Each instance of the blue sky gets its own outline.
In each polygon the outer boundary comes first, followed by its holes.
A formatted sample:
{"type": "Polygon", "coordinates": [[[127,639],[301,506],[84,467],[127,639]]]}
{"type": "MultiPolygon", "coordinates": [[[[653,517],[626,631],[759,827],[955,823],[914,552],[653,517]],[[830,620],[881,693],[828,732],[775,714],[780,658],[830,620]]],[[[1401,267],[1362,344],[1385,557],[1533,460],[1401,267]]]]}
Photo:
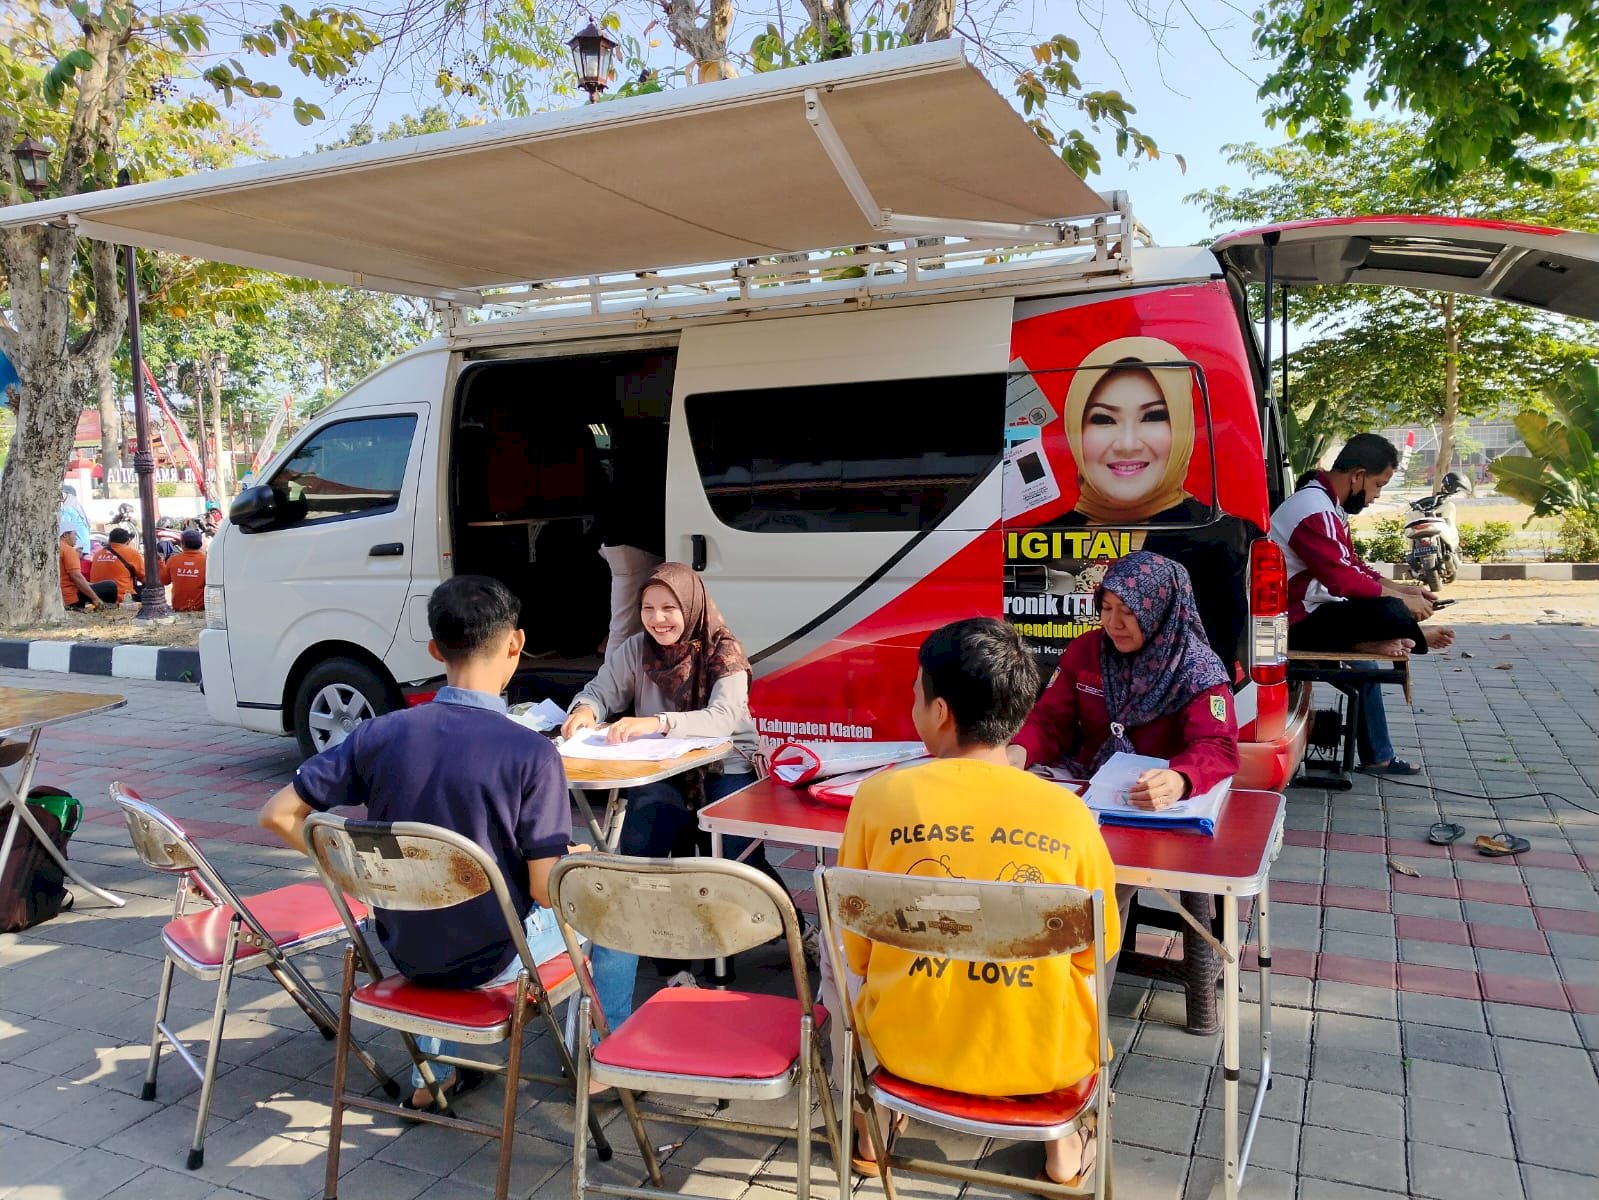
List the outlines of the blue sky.
{"type": "MultiPolygon", "coordinates": [[[[1132,123],[1157,141],[1163,156],[1156,163],[1115,158],[1107,138],[1102,172],[1089,180],[1096,189],[1127,189],[1135,213],[1162,244],[1184,244],[1213,232],[1204,213],[1182,199],[1199,188],[1247,183],[1241,171],[1226,165],[1220,147],[1229,142],[1282,140],[1279,132],[1266,129],[1255,94],[1266,65],[1254,58],[1248,9],[1236,9],[1224,0],[1197,0],[1188,6],[1176,2],[1167,14],[1173,23],[1158,36],[1120,0],[1022,0],[1014,21],[1027,23],[1040,38],[1062,31],[1078,40],[1083,50],[1078,69],[1087,87],[1119,89],[1138,109],[1132,123]],[[1186,162],[1186,173],[1175,162],[1179,153],[1186,162]],[[1185,10],[1197,13],[1202,28],[1185,10]]],[[[280,155],[298,155],[337,138],[366,105],[324,103],[331,119],[306,129],[294,124],[286,102],[268,108],[258,125],[266,151],[280,155]]],[[[413,95],[409,80],[387,82],[372,119],[380,127],[427,102],[413,95]]],[[[282,84],[287,98],[300,93],[314,99],[302,80],[286,71],[264,70],[259,73],[282,84]]],[[[672,52],[668,43],[659,51],[664,61],[672,52]]],[[[747,38],[735,33],[734,44],[747,44],[747,38]]]]}

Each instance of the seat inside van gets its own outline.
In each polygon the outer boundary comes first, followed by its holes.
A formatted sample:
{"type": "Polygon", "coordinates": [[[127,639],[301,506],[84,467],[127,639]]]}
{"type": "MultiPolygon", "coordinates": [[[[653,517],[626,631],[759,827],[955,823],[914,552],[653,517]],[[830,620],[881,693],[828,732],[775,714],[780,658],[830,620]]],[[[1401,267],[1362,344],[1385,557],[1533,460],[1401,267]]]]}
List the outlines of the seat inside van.
{"type": "Polygon", "coordinates": [[[599,668],[610,619],[610,571],[599,550],[606,541],[660,551],[665,496],[667,415],[676,355],[671,351],[477,363],[462,371],[450,467],[451,522],[455,574],[484,574],[501,580],[521,599],[526,664],[511,687],[512,700],[551,698],[563,703],[599,668]]]}

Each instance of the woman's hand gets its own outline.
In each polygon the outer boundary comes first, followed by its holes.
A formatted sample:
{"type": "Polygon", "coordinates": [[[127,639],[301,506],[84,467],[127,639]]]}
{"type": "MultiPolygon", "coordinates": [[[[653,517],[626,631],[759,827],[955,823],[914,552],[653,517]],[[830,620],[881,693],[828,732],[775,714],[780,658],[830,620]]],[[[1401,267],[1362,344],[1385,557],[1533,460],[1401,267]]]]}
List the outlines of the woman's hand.
{"type": "Polygon", "coordinates": [[[1128,803],[1133,807],[1150,811],[1163,811],[1182,799],[1187,788],[1187,782],[1181,774],[1169,768],[1147,770],[1141,774],[1128,794],[1128,803]]]}
{"type": "Polygon", "coordinates": [[[585,729],[594,727],[597,723],[597,715],[588,705],[580,705],[571,712],[561,728],[561,737],[570,738],[585,729]]]}
{"type": "Polygon", "coordinates": [[[606,739],[608,744],[617,744],[656,734],[661,732],[661,723],[657,717],[626,717],[612,722],[606,729],[606,739]]]}

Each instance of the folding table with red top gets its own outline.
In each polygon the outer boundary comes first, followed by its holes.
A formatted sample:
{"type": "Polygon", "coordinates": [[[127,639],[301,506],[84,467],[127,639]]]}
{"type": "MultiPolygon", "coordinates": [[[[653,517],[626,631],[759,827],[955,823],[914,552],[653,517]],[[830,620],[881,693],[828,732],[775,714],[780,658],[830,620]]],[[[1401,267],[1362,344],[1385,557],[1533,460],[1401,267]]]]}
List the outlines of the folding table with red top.
{"type": "MultiPolygon", "coordinates": [[[[1271,1076],[1271,999],[1268,872],[1282,844],[1285,799],[1278,793],[1234,788],[1223,805],[1212,836],[1195,831],[1106,825],[1101,829],[1116,868],[1116,883],[1160,891],[1201,940],[1214,944],[1215,937],[1180,906],[1172,893],[1199,893],[1222,897],[1222,934],[1218,950],[1222,958],[1225,1200],[1237,1200],[1271,1076]],[[1258,906],[1257,959],[1259,973],[1261,1059],[1251,1110],[1241,1131],[1239,1122],[1240,1044],[1239,1000],[1241,944],[1239,928],[1239,899],[1254,897],[1258,906]]],[[[834,851],[841,845],[847,811],[820,803],[768,777],[699,810],[700,827],[711,834],[714,855],[722,855],[722,837],[730,835],[834,851]]]]}

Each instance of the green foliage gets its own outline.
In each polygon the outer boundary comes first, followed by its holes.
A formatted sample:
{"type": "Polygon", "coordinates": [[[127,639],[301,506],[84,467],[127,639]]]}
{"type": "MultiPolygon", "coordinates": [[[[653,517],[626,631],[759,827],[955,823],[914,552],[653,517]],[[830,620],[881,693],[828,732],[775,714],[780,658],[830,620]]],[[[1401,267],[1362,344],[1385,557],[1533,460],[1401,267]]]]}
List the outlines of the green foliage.
{"type": "Polygon", "coordinates": [[[1573,511],[1591,518],[1599,517],[1599,460],[1594,453],[1599,441],[1599,364],[1588,363],[1573,369],[1544,392],[1548,411],[1525,410],[1518,414],[1515,424],[1528,452],[1524,455],[1502,455],[1490,465],[1499,491],[1533,506],[1533,517],[1573,511]]]}
{"type": "Polygon", "coordinates": [[[1265,115],[1312,152],[1338,154],[1349,146],[1353,95],[1357,91],[1372,109],[1388,103],[1422,118],[1426,178],[1437,185],[1456,180],[1485,165],[1502,169],[1512,182],[1551,183],[1551,176],[1532,152],[1533,146],[1570,145],[1594,138],[1596,129],[1593,106],[1599,82],[1599,25],[1589,0],[1266,0],[1257,18],[1256,45],[1277,64],[1258,92],[1269,103],[1265,115]]]}
{"type": "Polygon", "coordinates": [[[1559,561],[1589,563],[1599,561],[1599,515],[1570,509],[1563,514],[1557,537],[1559,561]]]}
{"type": "Polygon", "coordinates": [[[1460,550],[1464,558],[1477,563],[1497,559],[1508,544],[1514,529],[1508,522],[1488,521],[1481,525],[1463,524],[1459,527],[1460,550]]]}
{"type": "Polygon", "coordinates": [[[1406,540],[1403,534],[1403,519],[1396,517],[1386,517],[1378,520],[1371,536],[1351,535],[1354,547],[1363,560],[1370,562],[1400,562],[1404,560],[1407,548],[1406,540]]]}
{"type": "Polygon", "coordinates": [[[157,497],[163,499],[176,498],[178,494],[178,484],[174,482],[157,481],[156,486],[156,491],[157,497]]]}

